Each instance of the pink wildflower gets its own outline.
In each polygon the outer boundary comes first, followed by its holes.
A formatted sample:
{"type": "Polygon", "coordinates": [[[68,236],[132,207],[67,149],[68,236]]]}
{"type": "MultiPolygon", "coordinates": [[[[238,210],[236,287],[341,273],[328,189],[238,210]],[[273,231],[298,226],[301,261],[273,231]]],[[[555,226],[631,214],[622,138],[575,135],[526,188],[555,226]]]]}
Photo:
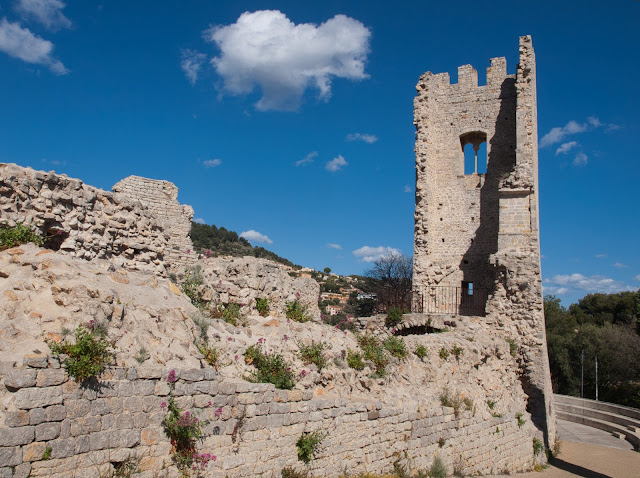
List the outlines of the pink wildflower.
{"type": "Polygon", "coordinates": [[[169,373],[167,377],[167,382],[171,383],[175,383],[177,381],[176,374],[175,370],[172,369],[169,373]]]}

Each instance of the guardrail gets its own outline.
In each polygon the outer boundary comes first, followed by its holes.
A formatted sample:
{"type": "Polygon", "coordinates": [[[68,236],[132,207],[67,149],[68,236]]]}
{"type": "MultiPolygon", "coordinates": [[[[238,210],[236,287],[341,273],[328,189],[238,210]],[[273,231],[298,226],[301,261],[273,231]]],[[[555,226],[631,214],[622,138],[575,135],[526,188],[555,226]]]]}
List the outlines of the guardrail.
{"type": "Polygon", "coordinates": [[[636,450],[640,450],[640,410],[610,403],[563,395],[554,394],[554,400],[557,418],[581,424],[606,431],[631,443],[636,450]]]}

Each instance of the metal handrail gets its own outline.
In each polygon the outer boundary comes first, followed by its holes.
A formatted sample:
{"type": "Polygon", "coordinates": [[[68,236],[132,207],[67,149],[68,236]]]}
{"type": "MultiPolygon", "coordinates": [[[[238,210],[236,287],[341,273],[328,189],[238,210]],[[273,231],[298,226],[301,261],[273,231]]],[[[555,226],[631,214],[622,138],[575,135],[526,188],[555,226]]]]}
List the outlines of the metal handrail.
{"type": "Polygon", "coordinates": [[[412,312],[425,313],[454,315],[467,316],[486,316],[485,308],[488,296],[488,291],[483,289],[457,287],[451,286],[433,286],[421,288],[412,292],[412,312]]]}

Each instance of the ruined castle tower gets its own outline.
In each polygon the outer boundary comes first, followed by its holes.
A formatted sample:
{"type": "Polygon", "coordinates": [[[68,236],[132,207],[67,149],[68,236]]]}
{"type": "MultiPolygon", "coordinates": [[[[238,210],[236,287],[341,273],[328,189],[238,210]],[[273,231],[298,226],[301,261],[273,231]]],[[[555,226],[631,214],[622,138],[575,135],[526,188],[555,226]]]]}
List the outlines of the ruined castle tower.
{"type": "Polygon", "coordinates": [[[545,333],[539,245],[536,74],[535,57],[530,36],[520,37],[519,62],[516,75],[507,75],[506,58],[493,58],[488,68],[486,85],[478,86],[478,73],[470,64],[458,67],[458,84],[450,84],[449,73],[433,74],[428,72],[420,77],[414,102],[414,122],[416,126],[416,195],[413,286],[415,293],[413,307],[416,312],[441,313],[481,317],[492,332],[514,341],[517,346],[523,387],[529,398],[528,409],[535,423],[544,433],[548,446],[555,440],[555,423],[545,333]]]}

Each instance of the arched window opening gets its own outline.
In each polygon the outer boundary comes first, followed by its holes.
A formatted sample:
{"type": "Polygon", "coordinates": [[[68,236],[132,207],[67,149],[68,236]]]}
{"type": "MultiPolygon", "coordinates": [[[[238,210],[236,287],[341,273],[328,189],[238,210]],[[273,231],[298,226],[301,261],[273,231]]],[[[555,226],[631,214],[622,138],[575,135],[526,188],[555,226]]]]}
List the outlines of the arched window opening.
{"type": "Polygon", "coordinates": [[[486,174],[487,170],[487,143],[483,141],[480,145],[477,152],[477,174],[486,174]]]}
{"type": "Polygon", "coordinates": [[[464,175],[475,174],[485,174],[487,170],[487,147],[486,143],[487,139],[486,133],[479,131],[466,133],[460,136],[461,147],[464,155],[464,175]]]}
{"type": "Polygon", "coordinates": [[[464,146],[464,174],[467,175],[474,174],[476,170],[476,154],[471,143],[469,143],[464,146]]]}

